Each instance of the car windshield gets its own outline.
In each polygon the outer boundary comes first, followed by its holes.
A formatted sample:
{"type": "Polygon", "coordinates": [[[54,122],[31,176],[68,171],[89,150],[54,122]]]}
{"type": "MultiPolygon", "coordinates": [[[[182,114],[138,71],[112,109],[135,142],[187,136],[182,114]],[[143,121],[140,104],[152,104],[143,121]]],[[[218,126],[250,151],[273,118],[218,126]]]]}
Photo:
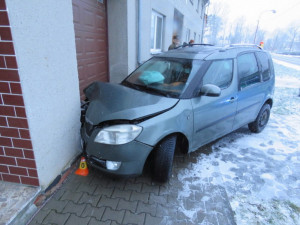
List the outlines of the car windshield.
{"type": "Polygon", "coordinates": [[[203,61],[199,60],[187,59],[154,57],[148,61],[143,64],[132,73],[122,84],[136,89],[141,90],[168,97],[172,97],[179,98],[188,86],[192,77],[197,73],[203,61]]]}

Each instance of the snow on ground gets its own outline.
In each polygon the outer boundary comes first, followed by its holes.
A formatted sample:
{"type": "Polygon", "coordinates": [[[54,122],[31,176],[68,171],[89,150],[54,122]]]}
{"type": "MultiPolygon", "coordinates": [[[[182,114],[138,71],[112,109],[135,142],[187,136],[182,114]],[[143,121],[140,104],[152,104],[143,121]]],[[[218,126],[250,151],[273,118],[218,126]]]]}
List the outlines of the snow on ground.
{"type": "MultiPolygon", "coordinates": [[[[251,133],[246,126],[233,133],[226,136],[210,145],[203,147],[211,149],[211,153],[207,154],[201,153],[197,158],[197,163],[192,164],[191,168],[184,169],[179,172],[178,178],[184,185],[178,199],[191,196],[192,185],[203,185],[203,183],[208,183],[219,186],[224,187],[227,193],[235,218],[236,224],[241,225],[275,224],[282,225],[300,225],[300,97],[298,97],[300,85],[300,71],[275,63],[276,85],[274,96],[274,104],[268,125],[262,133],[256,134],[251,133]],[[193,173],[194,179],[189,179],[193,173]]],[[[195,217],[195,211],[187,210],[183,208],[183,212],[186,216],[191,218],[195,217]]],[[[211,200],[204,196],[201,201],[204,203],[211,200]]]]}

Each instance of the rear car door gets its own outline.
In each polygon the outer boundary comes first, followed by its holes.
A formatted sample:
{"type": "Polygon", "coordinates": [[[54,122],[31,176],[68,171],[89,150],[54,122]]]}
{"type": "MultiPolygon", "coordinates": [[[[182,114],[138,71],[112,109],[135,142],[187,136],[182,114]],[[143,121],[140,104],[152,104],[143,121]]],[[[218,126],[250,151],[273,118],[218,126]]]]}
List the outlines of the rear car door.
{"type": "Polygon", "coordinates": [[[250,52],[237,56],[237,66],[239,82],[238,100],[237,107],[237,112],[234,123],[234,129],[238,129],[242,126],[254,121],[262,105],[266,92],[264,87],[262,84],[261,67],[258,62],[256,56],[254,52],[250,52]]]}
{"type": "Polygon", "coordinates": [[[227,59],[225,60],[216,60],[212,61],[202,80],[201,86],[208,84],[213,84],[221,88],[221,95],[217,97],[202,96],[193,98],[192,102],[194,114],[194,135],[192,147],[194,150],[201,146],[214,140],[232,131],[237,102],[237,91],[236,84],[233,80],[233,59],[227,59]]]}

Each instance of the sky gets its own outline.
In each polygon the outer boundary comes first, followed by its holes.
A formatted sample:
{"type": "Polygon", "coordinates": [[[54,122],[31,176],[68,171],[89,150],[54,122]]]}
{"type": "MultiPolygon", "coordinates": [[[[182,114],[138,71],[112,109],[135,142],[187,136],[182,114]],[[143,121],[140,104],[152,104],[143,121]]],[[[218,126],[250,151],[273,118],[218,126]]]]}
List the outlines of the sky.
{"type": "Polygon", "coordinates": [[[208,14],[211,14],[211,9],[213,4],[225,6],[224,17],[228,19],[231,23],[240,17],[244,17],[248,26],[249,25],[256,27],[259,18],[259,28],[263,29],[269,32],[271,32],[277,29],[282,29],[286,28],[290,24],[296,21],[300,25],[300,0],[210,0],[210,5],[208,9],[208,14]],[[276,10],[276,13],[272,13],[271,10],[276,10]]]}

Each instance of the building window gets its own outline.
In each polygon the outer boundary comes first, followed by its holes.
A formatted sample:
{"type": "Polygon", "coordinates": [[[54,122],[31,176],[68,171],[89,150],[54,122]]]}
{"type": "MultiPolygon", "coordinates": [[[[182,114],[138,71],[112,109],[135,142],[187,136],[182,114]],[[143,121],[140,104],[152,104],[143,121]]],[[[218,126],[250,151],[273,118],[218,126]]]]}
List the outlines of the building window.
{"type": "Polygon", "coordinates": [[[154,11],[152,11],[151,24],[151,53],[157,53],[162,51],[163,29],[163,15],[160,14],[154,11]]]}

